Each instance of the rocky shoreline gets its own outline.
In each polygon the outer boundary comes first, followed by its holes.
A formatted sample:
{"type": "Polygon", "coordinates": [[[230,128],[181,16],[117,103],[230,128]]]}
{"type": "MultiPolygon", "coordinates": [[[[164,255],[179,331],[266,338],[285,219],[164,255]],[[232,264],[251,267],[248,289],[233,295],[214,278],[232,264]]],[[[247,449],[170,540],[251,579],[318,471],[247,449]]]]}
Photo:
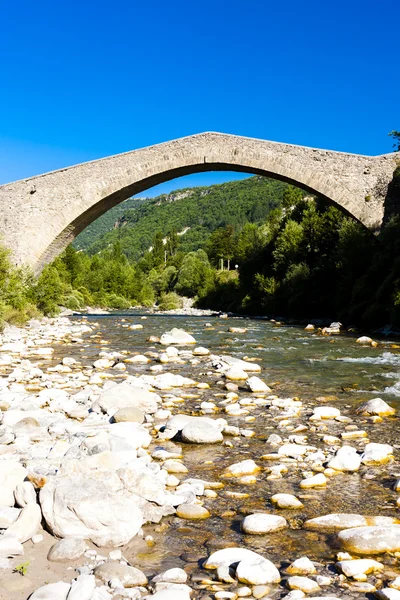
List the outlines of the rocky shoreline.
{"type": "MultiPolygon", "coordinates": [[[[360,598],[372,593],[386,600],[400,599],[400,520],[386,514],[328,513],[322,509],[316,517],[298,519],[312,492],[333,486],[339,477],[354,477],[358,485],[381,479],[391,486],[389,505],[395,511],[400,504],[400,471],[395,444],[383,441],[380,433],[386,420],[396,419],[395,409],[379,398],[360,404],[355,420],[333,406],[334,398],[320,397],[310,405],[295,397],[280,397],[274,390],[274,384],[252,357],[237,358],[228,354],[213,354],[186,331],[176,328],[149,338],[149,350],[141,354],[131,348],[118,352],[111,350],[94,320],[59,318],[31,322],[28,328],[7,327],[0,338],[0,554],[1,600],[115,600],[122,598],[165,600],[260,598],[360,598]],[[209,520],[219,499],[248,502],[251,487],[258,484],[261,472],[268,482],[282,481],[282,489],[265,500],[264,510],[243,510],[239,528],[246,544],[234,547],[216,538],[207,556],[191,556],[160,572],[140,570],[131,556],[157,546],[157,534],[167,535],[169,517],[183,524],[209,520]],[[186,448],[247,448],[257,432],[251,427],[261,410],[267,434],[262,454],[230,463],[212,479],[193,477],[185,460],[186,448]],[[312,560],[304,554],[288,561],[283,542],[279,564],[271,559],[270,541],[300,527],[308,535],[331,536],[337,550],[335,560],[312,560]],[[83,349],[93,342],[104,348],[93,362],[85,361],[83,349]],[[289,493],[284,480],[288,473],[297,480],[299,493],[289,493]],[[257,552],[245,546],[260,547],[256,540],[265,540],[265,549],[257,552]],[[76,345],[82,346],[82,359],[74,357],[76,345]],[[190,364],[193,376],[178,372],[190,364]]],[[[133,331],[143,329],[143,324],[121,321],[120,325],[133,331]]],[[[232,325],[228,329],[231,334],[246,335],[247,329],[232,325]]],[[[226,509],[221,519],[236,516],[226,509]]]]}

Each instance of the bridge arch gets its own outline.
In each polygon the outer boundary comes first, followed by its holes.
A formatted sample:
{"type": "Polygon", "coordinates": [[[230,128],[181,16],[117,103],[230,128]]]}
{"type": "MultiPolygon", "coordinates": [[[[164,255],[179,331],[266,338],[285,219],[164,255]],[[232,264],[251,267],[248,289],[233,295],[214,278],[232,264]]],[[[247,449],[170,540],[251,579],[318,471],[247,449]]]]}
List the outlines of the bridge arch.
{"type": "Polygon", "coordinates": [[[217,133],[204,133],[71,167],[0,187],[0,224],[5,242],[13,252],[16,262],[29,264],[37,273],[53,259],[88,225],[111,208],[126,199],[160,183],[193,173],[209,171],[236,171],[267,176],[293,184],[330,201],[373,231],[379,228],[383,217],[383,199],[394,168],[394,155],[373,157],[335,152],[217,133]]]}

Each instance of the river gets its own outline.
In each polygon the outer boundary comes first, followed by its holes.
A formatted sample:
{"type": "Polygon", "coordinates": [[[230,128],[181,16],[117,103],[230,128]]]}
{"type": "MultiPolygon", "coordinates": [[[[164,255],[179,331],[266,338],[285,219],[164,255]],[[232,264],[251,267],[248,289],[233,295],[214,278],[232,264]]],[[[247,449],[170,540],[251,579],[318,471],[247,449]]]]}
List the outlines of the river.
{"type": "MultiPolygon", "coordinates": [[[[296,327],[260,319],[174,316],[140,312],[71,318],[71,322],[85,322],[95,330],[67,347],[58,344],[48,366],[54,367],[67,355],[76,359],[85,367],[91,367],[102,352],[122,352],[130,355],[152,353],[150,364],[126,364],[126,371],[109,371],[114,381],[122,381],[129,375],[149,374],[149,367],[159,364],[157,357],[163,350],[159,344],[147,341],[175,327],[181,328],[193,335],[197,346],[205,347],[214,355],[227,355],[254,362],[262,368],[257,374],[272,389],[270,396],[281,399],[296,398],[302,402],[301,410],[296,413],[268,402],[254,403],[257,396],[246,390],[242,381],[230,402],[240,402],[243,413],[236,417],[226,412],[227,398],[226,379],[209,365],[209,357],[194,357],[184,353],[180,362],[171,361],[162,366],[163,372],[179,374],[210,386],[205,389],[190,387],[158,392],[173,414],[180,413],[225,418],[229,425],[239,427],[241,435],[225,435],[223,444],[189,444],[158,440],[156,434],[149,450],[163,449],[182,452],[182,460],[189,473],[179,479],[192,478],[223,483],[225,487],[216,490],[215,497],[203,497],[202,501],[211,516],[203,520],[186,520],[173,515],[164,517],[160,523],[144,525],[144,537],[134,537],[122,550],[127,561],[150,576],[173,567],[185,568],[196,591],[194,597],[201,597],[201,590],[231,589],[201,567],[201,561],[218,549],[232,546],[251,549],[269,558],[281,571],[295,559],[306,556],[319,566],[319,574],[332,577],[332,581],[319,596],[356,593],[353,582],[343,581],[332,575],[340,546],[336,534],[321,530],[311,531],[302,527],[308,519],[331,513],[351,513],[398,517],[397,494],[393,490],[393,482],[400,476],[397,416],[379,419],[360,415],[355,411],[364,401],[379,397],[398,411],[400,399],[400,348],[394,340],[378,339],[378,347],[362,346],[356,343],[357,336],[352,334],[325,336],[296,327]],[[269,441],[271,433],[279,435],[283,441],[314,446],[316,452],[331,452],[341,446],[345,434],[355,436],[344,443],[352,444],[361,455],[367,441],[392,444],[395,457],[383,464],[362,465],[357,472],[330,474],[325,487],[306,489],[300,488],[300,481],[306,477],[325,470],[324,460],[317,456],[313,464],[277,454],[278,446],[269,441]],[[288,528],[263,535],[247,535],[240,529],[244,516],[258,512],[280,515],[287,520],[288,528]],[[228,465],[252,458],[260,468],[253,483],[220,477],[228,465]],[[294,494],[304,506],[296,510],[277,509],[271,504],[270,499],[276,493],[294,494]],[[339,408],[341,419],[310,421],[314,407],[339,408]],[[203,411],[200,404],[205,401],[213,402],[216,408],[203,411]],[[277,462],[284,467],[280,477],[274,475],[277,462]],[[231,333],[230,327],[246,328],[245,333],[231,333]],[[129,330],[131,324],[143,324],[143,329],[129,330]],[[206,577],[214,577],[213,583],[204,583],[206,577]]],[[[288,591],[276,585],[268,597],[280,598],[288,591]]],[[[388,554],[387,568],[396,569],[396,561],[388,554]]],[[[379,579],[372,577],[371,583],[380,587],[379,579]]]]}
{"type": "MultiPolygon", "coordinates": [[[[340,408],[341,414],[352,418],[358,429],[366,430],[369,441],[390,443],[398,449],[398,418],[386,419],[377,424],[356,414],[355,410],[363,401],[379,397],[398,409],[400,398],[400,350],[393,341],[381,339],[377,348],[356,345],[356,335],[323,336],[304,331],[301,327],[278,325],[265,320],[249,319],[148,315],[145,321],[138,320],[142,313],[126,314],[121,317],[117,315],[87,318],[99,322],[99,332],[112,350],[134,352],[160,351],[159,346],[148,343],[149,336],[158,336],[174,327],[183,328],[194,336],[198,345],[208,348],[213,354],[255,359],[262,368],[261,377],[280,398],[298,397],[307,410],[322,404],[340,408]],[[247,328],[247,333],[234,335],[228,331],[231,326],[247,328]],[[145,323],[142,330],[132,331],[125,327],[131,323],[145,323]]],[[[301,530],[301,522],[322,514],[341,512],[397,516],[398,510],[394,502],[395,495],[388,485],[382,485],[382,467],[363,472],[333,477],[326,488],[303,491],[299,488],[300,474],[298,468],[289,468],[289,473],[276,480],[267,479],[268,470],[258,475],[256,484],[248,486],[228,482],[218,498],[207,503],[212,517],[202,522],[185,522],[175,517],[167,519],[169,526],[161,535],[153,532],[157,527],[147,527],[157,540],[155,547],[136,557],[135,564],[144,568],[152,567],[156,570],[183,565],[188,560],[197,562],[217,547],[231,544],[245,546],[259,552],[266,551],[275,563],[283,559],[290,561],[304,554],[315,560],[332,560],[337,549],[333,536],[301,530]],[[264,510],[285,516],[293,527],[268,536],[246,536],[239,531],[243,515],[264,510]],[[267,500],[277,492],[291,493],[303,500],[304,508],[300,511],[275,510],[267,500]],[[227,498],[226,491],[249,493],[246,499],[227,498]]],[[[309,427],[309,410],[287,429],[277,430],[280,421],[263,408],[254,408],[245,416],[228,418],[229,424],[254,430],[256,436],[249,438],[230,438],[234,448],[211,445],[182,445],[184,463],[189,469],[189,476],[216,481],[224,468],[233,463],[250,457],[259,463],[259,457],[275,450],[265,443],[271,433],[279,433],[284,439],[301,424],[309,427]]],[[[164,369],[210,384],[210,390],[186,390],[194,396],[186,399],[179,412],[201,414],[200,403],[224,392],[221,377],[205,374],[204,363],[193,365],[188,362],[184,365],[169,364],[164,369]]],[[[320,447],[322,434],[339,435],[346,429],[343,424],[331,420],[325,422],[314,431],[306,431],[308,443],[320,447]]],[[[85,360],[94,361],[104,346],[91,343],[80,349],[85,360]]],[[[148,366],[128,366],[129,373],[136,375],[147,372],[148,366]]],[[[365,444],[364,438],[349,441],[360,449],[365,444]]],[[[239,392],[239,398],[249,397],[249,392],[239,392]]],[[[227,417],[221,406],[221,411],[212,415],[227,417]]]]}

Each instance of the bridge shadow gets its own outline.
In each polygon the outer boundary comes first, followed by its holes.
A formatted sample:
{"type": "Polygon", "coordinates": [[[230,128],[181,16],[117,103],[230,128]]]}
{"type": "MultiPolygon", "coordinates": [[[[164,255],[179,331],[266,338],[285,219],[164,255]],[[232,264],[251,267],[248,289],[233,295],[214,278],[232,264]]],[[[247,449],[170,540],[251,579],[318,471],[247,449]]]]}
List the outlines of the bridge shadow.
{"type": "MultiPolygon", "coordinates": [[[[400,223],[400,163],[394,171],[392,180],[387,187],[386,193],[383,191],[382,195],[385,195],[384,208],[384,215],[382,224],[382,228],[385,228],[389,223],[395,219],[400,223]]],[[[385,184],[378,181],[377,186],[385,184]]]]}

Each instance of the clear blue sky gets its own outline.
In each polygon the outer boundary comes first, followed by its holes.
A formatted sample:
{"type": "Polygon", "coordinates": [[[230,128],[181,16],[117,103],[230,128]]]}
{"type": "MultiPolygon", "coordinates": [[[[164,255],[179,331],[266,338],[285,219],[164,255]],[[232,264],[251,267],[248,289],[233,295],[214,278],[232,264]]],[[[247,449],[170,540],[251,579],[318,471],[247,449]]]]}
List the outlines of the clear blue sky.
{"type": "MultiPolygon", "coordinates": [[[[392,151],[388,131],[400,128],[400,79],[398,31],[400,0],[290,0],[275,2],[268,0],[167,0],[101,0],[59,1],[5,0],[0,9],[0,183],[203,131],[211,130],[364,154],[378,154],[392,151]]],[[[201,184],[233,178],[228,174],[204,174],[162,185],[163,191],[192,183],[201,184]]]]}

